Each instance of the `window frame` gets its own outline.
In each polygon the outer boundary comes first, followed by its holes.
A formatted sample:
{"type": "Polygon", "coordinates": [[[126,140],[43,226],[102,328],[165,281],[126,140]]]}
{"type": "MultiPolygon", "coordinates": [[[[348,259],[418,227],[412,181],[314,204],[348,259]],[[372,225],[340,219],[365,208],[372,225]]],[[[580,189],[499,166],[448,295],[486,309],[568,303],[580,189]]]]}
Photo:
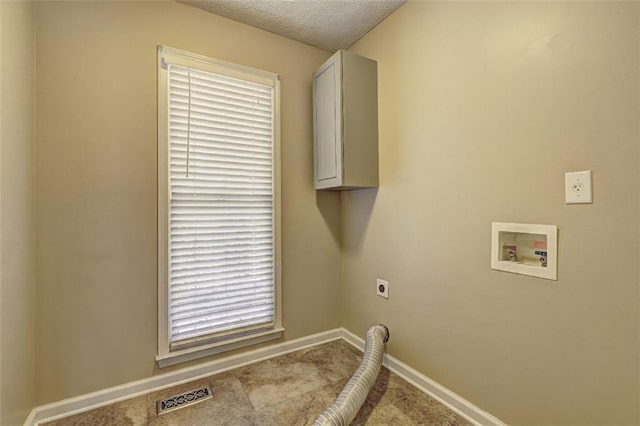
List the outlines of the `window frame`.
{"type": "Polygon", "coordinates": [[[281,77],[277,74],[210,58],[170,47],[157,45],[157,96],[158,132],[157,136],[158,232],[158,346],[156,360],[161,368],[167,366],[272,340],[281,338],[284,331],[282,323],[281,286],[281,186],[280,123],[281,119],[280,106],[280,83],[281,77]],[[273,326],[269,328],[263,327],[259,331],[250,333],[242,332],[229,333],[220,340],[171,350],[170,334],[169,293],[169,129],[169,91],[167,63],[194,68],[201,70],[273,86],[273,212],[274,264],[274,319],[273,326]]]}

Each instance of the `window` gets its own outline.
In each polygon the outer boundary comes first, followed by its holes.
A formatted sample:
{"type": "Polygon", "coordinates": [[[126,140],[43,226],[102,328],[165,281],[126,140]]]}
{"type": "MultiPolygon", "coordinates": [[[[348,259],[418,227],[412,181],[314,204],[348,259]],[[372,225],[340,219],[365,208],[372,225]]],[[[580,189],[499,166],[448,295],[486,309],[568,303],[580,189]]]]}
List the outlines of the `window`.
{"type": "Polygon", "coordinates": [[[165,47],[158,46],[158,122],[159,334],[157,359],[161,367],[277,338],[282,334],[279,293],[279,77],[274,74],[215,60],[165,47]]]}

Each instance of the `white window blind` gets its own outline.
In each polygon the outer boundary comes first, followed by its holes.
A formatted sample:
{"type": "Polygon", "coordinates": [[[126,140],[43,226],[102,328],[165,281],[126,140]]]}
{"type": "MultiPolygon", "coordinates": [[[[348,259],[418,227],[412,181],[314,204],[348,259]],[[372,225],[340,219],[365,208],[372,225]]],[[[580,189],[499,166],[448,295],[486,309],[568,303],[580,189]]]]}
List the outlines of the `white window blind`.
{"type": "Polygon", "coordinates": [[[167,67],[168,77],[168,255],[168,332],[171,349],[252,332],[274,326],[275,312],[274,151],[274,86],[232,76],[169,63],[167,67]]]}

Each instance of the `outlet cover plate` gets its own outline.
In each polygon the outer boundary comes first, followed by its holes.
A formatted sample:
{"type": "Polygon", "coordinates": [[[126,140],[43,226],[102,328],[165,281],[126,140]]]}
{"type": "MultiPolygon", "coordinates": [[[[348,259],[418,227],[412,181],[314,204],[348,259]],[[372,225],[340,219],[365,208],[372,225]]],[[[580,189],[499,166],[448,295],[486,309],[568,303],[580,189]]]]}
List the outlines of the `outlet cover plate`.
{"type": "Polygon", "coordinates": [[[590,170],[588,171],[573,172],[565,173],[565,198],[566,204],[587,204],[592,203],[592,175],[590,170]]]}
{"type": "Polygon", "coordinates": [[[376,284],[376,289],[377,295],[386,299],[390,298],[389,297],[389,285],[388,281],[380,279],[377,279],[376,284]]]}

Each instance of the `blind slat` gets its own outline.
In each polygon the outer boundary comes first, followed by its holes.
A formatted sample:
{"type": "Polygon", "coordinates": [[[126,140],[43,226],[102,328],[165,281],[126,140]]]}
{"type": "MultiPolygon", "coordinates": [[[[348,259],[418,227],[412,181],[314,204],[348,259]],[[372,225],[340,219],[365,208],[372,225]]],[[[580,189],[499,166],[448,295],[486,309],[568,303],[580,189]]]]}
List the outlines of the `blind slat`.
{"type": "Polygon", "coordinates": [[[227,292],[216,294],[212,294],[205,296],[195,296],[195,301],[191,300],[186,303],[181,304],[180,299],[176,299],[176,303],[172,307],[175,314],[174,318],[177,320],[200,317],[203,315],[211,315],[215,314],[226,313],[235,308],[242,309],[262,307],[266,311],[268,307],[273,301],[273,295],[269,288],[266,288],[261,291],[255,291],[240,293],[231,293],[227,292]],[[220,299],[224,299],[224,303],[218,303],[220,299]]]}
{"type": "MultiPolygon", "coordinates": [[[[243,273],[238,273],[234,274],[228,273],[224,275],[219,274],[217,284],[226,283],[226,285],[238,284],[239,285],[246,284],[263,280],[272,280],[272,271],[265,271],[265,272],[248,276],[243,273]]],[[[212,281],[206,276],[201,277],[197,276],[195,277],[184,277],[180,280],[176,280],[172,289],[173,292],[182,291],[186,291],[193,288],[206,285],[211,285],[212,281]]]]}

